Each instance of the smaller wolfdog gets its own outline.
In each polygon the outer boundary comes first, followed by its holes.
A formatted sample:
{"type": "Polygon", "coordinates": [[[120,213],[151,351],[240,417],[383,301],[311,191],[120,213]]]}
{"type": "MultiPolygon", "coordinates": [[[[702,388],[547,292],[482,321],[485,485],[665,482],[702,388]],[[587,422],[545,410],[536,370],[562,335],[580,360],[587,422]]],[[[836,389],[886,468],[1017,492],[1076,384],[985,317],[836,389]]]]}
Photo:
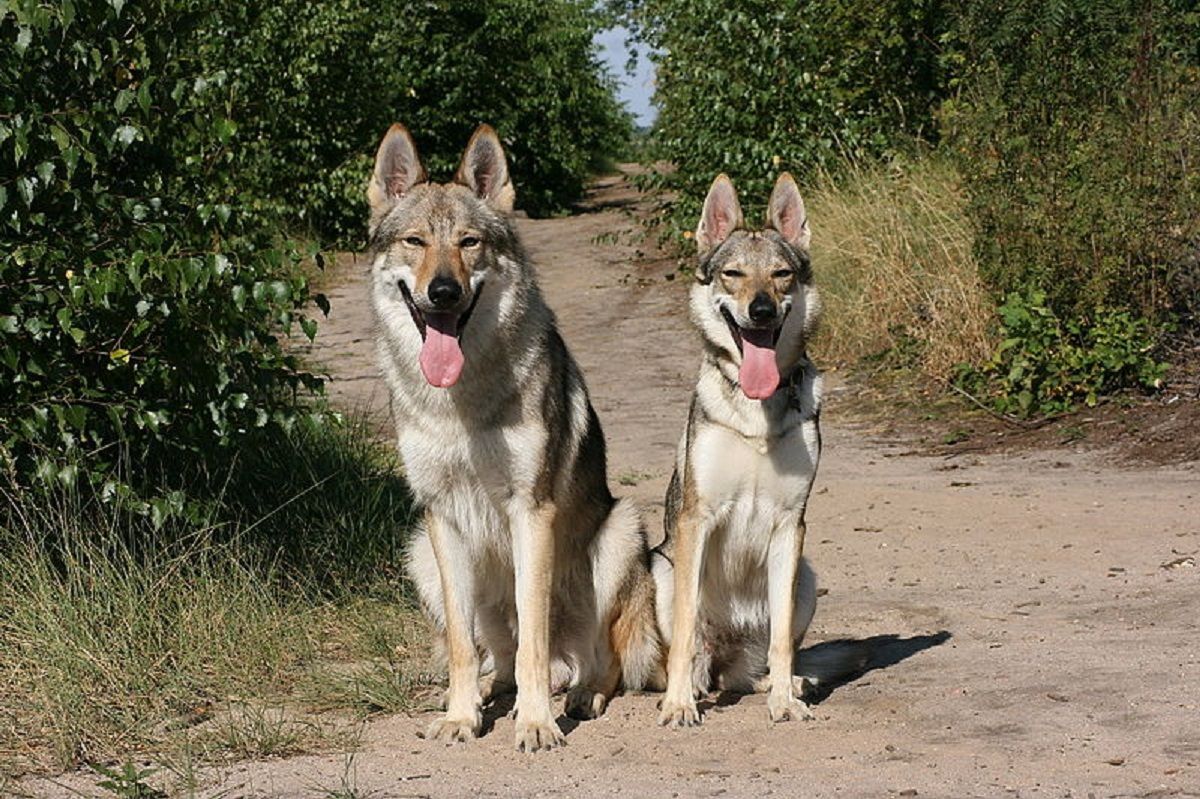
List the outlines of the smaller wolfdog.
{"type": "Polygon", "coordinates": [[[802,679],[793,676],[793,658],[815,611],[816,577],[803,556],[805,507],[817,469],[821,445],[818,423],[822,381],[805,351],[821,309],[808,254],[810,234],[804,203],[791,175],[781,174],[770,197],[766,229],[745,229],[735,189],[727,176],[719,175],[710,188],[695,236],[701,258],[690,297],[691,314],[703,338],[704,356],[666,499],[666,540],[653,554],[659,624],[670,649],[659,724],[686,727],[701,722],[695,699],[716,679],[723,689],[742,692],[767,689],[769,717],[776,721],[812,717],[801,693],[802,679]]]}

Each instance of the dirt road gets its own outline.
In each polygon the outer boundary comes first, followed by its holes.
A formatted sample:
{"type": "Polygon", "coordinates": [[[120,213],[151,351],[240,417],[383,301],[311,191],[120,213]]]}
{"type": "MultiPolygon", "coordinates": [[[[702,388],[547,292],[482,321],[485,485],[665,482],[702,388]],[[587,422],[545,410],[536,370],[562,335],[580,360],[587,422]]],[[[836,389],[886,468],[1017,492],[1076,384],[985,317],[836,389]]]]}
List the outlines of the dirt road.
{"type": "MultiPolygon", "coordinates": [[[[679,732],[657,728],[654,696],[619,696],[602,719],[581,724],[563,719],[568,746],[551,754],[519,755],[512,750],[513,720],[492,711],[480,741],[450,747],[417,738],[429,716],[383,718],[368,724],[360,752],[241,764],[228,770],[211,793],[226,796],[326,796],[346,785],[370,797],[547,796],[938,796],[1200,796],[1200,569],[1188,566],[1200,551],[1200,473],[1193,467],[1134,469],[1111,465],[1102,454],[1066,450],[1018,455],[923,457],[850,417],[854,396],[836,387],[824,414],[825,452],[809,513],[809,554],[825,589],[807,647],[841,636],[867,640],[875,650],[870,672],[831,691],[816,708],[816,721],[771,725],[761,695],[709,706],[703,727],[679,732]]],[[[582,365],[608,437],[614,490],[642,502],[655,535],[661,523],[661,502],[699,356],[684,314],[685,280],[665,280],[670,263],[638,263],[628,236],[630,221],[616,206],[632,196],[613,180],[599,187],[598,208],[569,218],[520,222],[569,345],[582,365]]],[[[363,266],[347,267],[344,282],[330,293],[335,309],[321,336],[338,401],[386,408],[372,365],[363,266]]]]}

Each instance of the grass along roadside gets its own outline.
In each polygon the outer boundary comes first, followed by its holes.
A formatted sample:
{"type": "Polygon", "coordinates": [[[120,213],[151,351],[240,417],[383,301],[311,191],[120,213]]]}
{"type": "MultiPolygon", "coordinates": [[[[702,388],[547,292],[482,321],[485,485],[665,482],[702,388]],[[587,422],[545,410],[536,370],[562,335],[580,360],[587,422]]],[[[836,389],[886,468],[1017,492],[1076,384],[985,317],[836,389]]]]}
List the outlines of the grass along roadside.
{"type": "Polygon", "coordinates": [[[805,197],[813,229],[813,263],[825,307],[816,350],[825,362],[856,364],[885,352],[933,378],[947,378],[958,363],[981,363],[991,354],[994,303],[980,277],[972,251],[973,239],[958,175],[951,164],[934,154],[890,161],[847,165],[834,177],[823,175],[805,197]]]}
{"type": "Polygon", "coordinates": [[[411,507],[392,455],[371,439],[360,424],[341,427],[314,426],[238,458],[224,473],[195,479],[206,491],[215,488],[211,520],[195,525],[176,520],[159,527],[117,505],[88,502],[76,495],[0,489],[0,774],[49,773],[87,763],[115,764],[137,755],[169,765],[183,783],[195,763],[349,746],[356,719],[375,711],[408,709],[421,701],[421,689],[430,682],[428,635],[398,574],[411,507]]]}

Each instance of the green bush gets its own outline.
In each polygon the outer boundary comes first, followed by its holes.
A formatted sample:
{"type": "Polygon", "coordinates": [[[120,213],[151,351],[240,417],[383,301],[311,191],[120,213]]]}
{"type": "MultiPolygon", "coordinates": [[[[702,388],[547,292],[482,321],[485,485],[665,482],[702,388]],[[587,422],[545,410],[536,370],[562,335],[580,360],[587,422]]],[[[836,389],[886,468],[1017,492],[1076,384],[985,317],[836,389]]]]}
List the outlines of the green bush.
{"type": "Polygon", "coordinates": [[[960,64],[960,95],[944,109],[945,138],[959,156],[969,195],[980,267],[985,278],[1000,294],[1034,284],[1045,291],[1048,304],[1063,318],[1083,317],[1099,305],[1122,308],[1157,319],[1181,298],[1177,275],[1200,240],[1200,70],[1200,9],[1187,0],[1019,0],[1002,7],[980,0],[964,4],[956,28],[955,60],[960,64]]]}
{"type": "Polygon", "coordinates": [[[231,99],[233,113],[253,154],[248,178],[261,196],[273,199],[320,236],[344,243],[361,242],[365,229],[364,181],[380,138],[391,122],[402,121],[415,133],[422,156],[438,180],[450,177],[470,132],[482,122],[493,124],[503,137],[518,186],[518,205],[536,216],[557,213],[578,197],[591,169],[626,143],[631,123],[614,98],[612,81],[597,60],[592,40],[603,19],[586,5],[568,0],[498,0],[488,3],[442,0],[409,3],[383,13],[369,3],[288,1],[265,3],[260,0],[243,5],[230,31],[209,43],[244,87],[231,99]]]}
{"type": "MultiPolygon", "coordinates": [[[[295,267],[302,252],[277,236],[277,217],[264,212],[238,178],[249,168],[236,123],[228,114],[230,96],[244,89],[234,74],[207,60],[204,43],[220,33],[224,20],[215,4],[150,0],[134,3],[19,0],[0,21],[0,227],[0,384],[0,455],[14,474],[73,484],[83,475],[111,493],[123,485],[111,475],[118,466],[134,483],[149,458],[186,459],[263,431],[286,429],[303,413],[296,396],[320,386],[281,346],[279,336],[298,324],[312,337],[316,323],[303,313],[308,303],[307,281],[295,267]]],[[[180,504],[158,502],[159,515],[180,504]]]]}
{"type": "MultiPolygon", "coordinates": [[[[342,0],[312,4],[291,0],[229,4],[208,0],[17,0],[0,17],[0,336],[0,381],[13,387],[0,397],[0,462],[19,475],[76,483],[82,470],[109,494],[153,471],[149,464],[182,457],[218,462],[259,434],[289,429],[306,411],[301,400],[321,385],[280,343],[291,332],[316,333],[303,259],[321,256],[288,238],[288,232],[312,233],[329,240],[361,240],[366,214],[363,188],[377,140],[397,117],[411,124],[436,175],[448,175],[470,131],[482,120],[496,123],[506,141],[526,209],[551,213],[576,197],[590,168],[619,145],[629,127],[591,46],[599,15],[573,1],[423,2],[394,14],[342,0]]],[[[177,492],[156,498],[148,510],[158,515],[178,510],[188,499],[177,492]]]]}
{"type": "MultiPolygon", "coordinates": [[[[395,105],[396,113],[414,132],[423,157],[435,174],[449,175],[457,165],[467,134],[480,122],[489,122],[500,132],[517,184],[517,205],[538,216],[560,212],[579,196],[586,178],[627,143],[632,123],[615,99],[613,81],[598,61],[592,38],[606,20],[586,3],[563,0],[496,0],[486,3],[438,0],[421,4],[410,18],[401,18],[394,49],[403,56],[395,74],[403,77],[403,90],[395,105]]],[[[371,156],[383,127],[372,138],[371,156]]]]}
{"type": "Polygon", "coordinates": [[[1087,318],[1060,319],[1048,305],[1046,292],[1036,290],[1023,293],[1010,293],[999,310],[1001,341],[991,359],[981,367],[961,367],[956,383],[969,392],[986,397],[997,411],[1026,417],[1071,410],[1079,401],[1093,407],[1101,396],[1126,388],[1158,389],[1168,366],[1153,358],[1156,336],[1148,323],[1124,310],[1101,308],[1087,318]]]}
{"type": "Polygon", "coordinates": [[[729,173],[751,205],[764,204],[778,171],[792,170],[802,182],[820,166],[835,170],[844,155],[873,155],[901,145],[907,138],[934,135],[933,113],[945,91],[946,79],[939,50],[949,17],[941,0],[887,0],[883,2],[767,2],[763,0],[645,0],[633,4],[631,15],[643,39],[656,50],[656,100],[661,111],[653,130],[653,157],[671,161],[677,169],[665,178],[665,186],[680,191],[674,207],[674,222],[690,228],[710,182],[719,171],[729,173]]]}

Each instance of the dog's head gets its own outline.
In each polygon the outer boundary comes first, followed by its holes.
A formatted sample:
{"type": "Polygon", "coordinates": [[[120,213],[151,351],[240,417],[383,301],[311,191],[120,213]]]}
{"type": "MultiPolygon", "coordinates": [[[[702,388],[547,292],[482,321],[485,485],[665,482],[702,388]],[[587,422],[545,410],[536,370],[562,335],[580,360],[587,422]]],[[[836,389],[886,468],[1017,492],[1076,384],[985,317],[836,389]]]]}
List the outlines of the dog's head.
{"type": "Polygon", "coordinates": [[[781,342],[781,334],[795,330],[802,336],[810,330],[816,299],[810,288],[811,269],[808,251],[810,234],[804,203],[794,179],[786,172],[778,178],[768,203],[767,226],[761,230],[746,229],[735,189],[727,175],[718,176],[709,190],[695,235],[701,256],[696,279],[704,289],[704,298],[729,330],[722,342],[719,333],[701,321],[709,338],[718,340],[739,365],[739,382],[746,397],[763,400],[773,394],[780,384],[779,361],[790,363],[794,352],[777,359],[777,348],[804,346],[792,341],[781,342]],[[792,318],[795,310],[804,318],[792,318]]]}
{"type": "Polygon", "coordinates": [[[507,217],[515,198],[502,145],[492,127],[482,124],[470,138],[453,181],[443,184],[429,181],[410,134],[402,124],[392,125],[379,147],[368,192],[372,248],[376,255],[376,279],[391,302],[404,303],[423,342],[419,361],[423,375],[432,386],[447,388],[457,383],[465,363],[460,342],[476,304],[490,276],[500,272],[502,256],[512,255],[518,245],[507,217]]]}

